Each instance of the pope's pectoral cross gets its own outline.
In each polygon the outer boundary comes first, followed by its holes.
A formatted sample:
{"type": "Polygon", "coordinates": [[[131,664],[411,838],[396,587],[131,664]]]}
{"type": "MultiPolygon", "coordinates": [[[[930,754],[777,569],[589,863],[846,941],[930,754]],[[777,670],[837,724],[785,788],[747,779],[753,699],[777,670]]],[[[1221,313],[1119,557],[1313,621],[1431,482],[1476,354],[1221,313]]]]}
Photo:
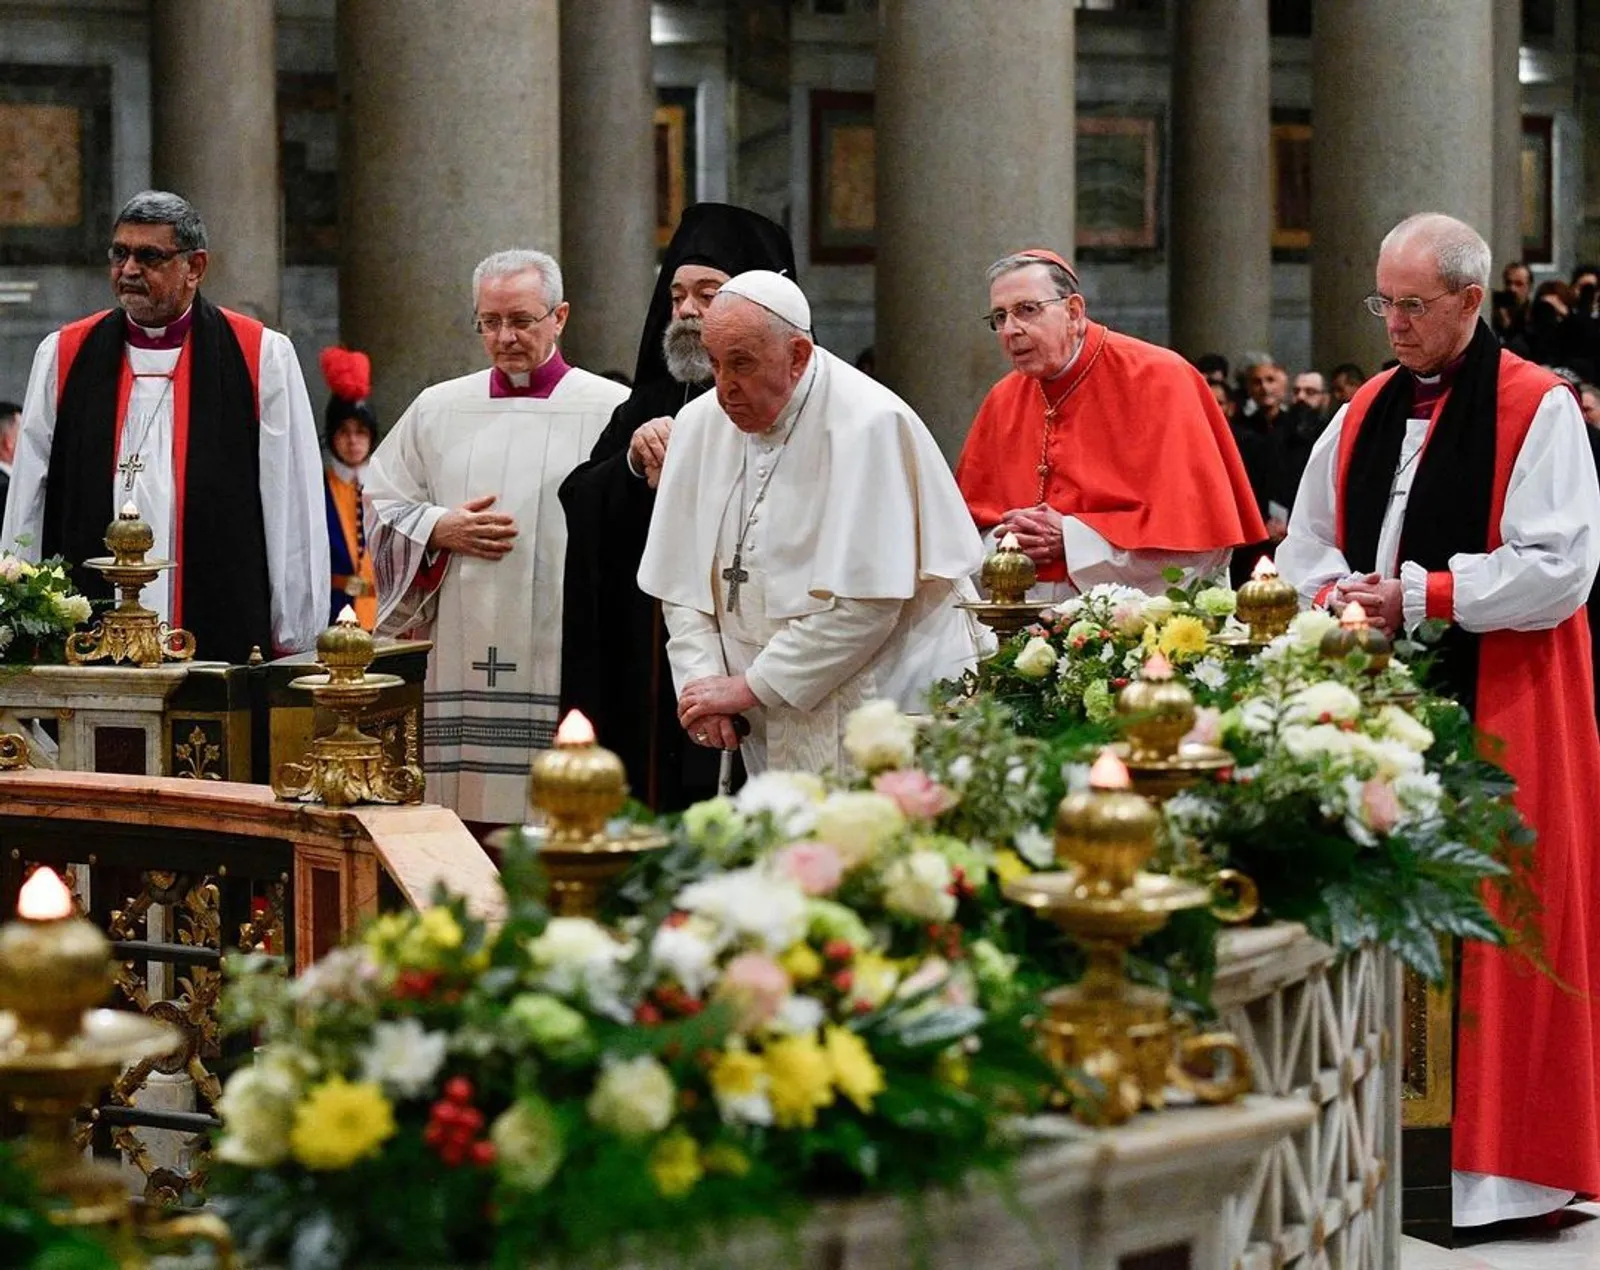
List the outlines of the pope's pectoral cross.
{"type": "Polygon", "coordinates": [[[728,584],[726,608],[731,612],[737,612],[740,586],[749,580],[750,574],[742,568],[742,553],[736,551],[730,566],[721,571],[721,576],[728,584]]]}
{"type": "Polygon", "coordinates": [[[118,469],[124,474],[123,491],[132,491],[136,474],[145,470],[145,465],[140,455],[136,452],[130,454],[119,462],[118,469]]]}

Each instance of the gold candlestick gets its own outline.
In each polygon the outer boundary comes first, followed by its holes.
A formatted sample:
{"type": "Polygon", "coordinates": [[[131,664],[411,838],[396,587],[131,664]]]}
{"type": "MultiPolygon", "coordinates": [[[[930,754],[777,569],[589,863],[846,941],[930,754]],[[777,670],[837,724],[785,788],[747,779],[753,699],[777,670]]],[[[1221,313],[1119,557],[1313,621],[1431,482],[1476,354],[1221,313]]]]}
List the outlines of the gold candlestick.
{"type": "Polygon", "coordinates": [[[1210,904],[1208,889],[1176,878],[1140,871],[1153,852],[1159,815],[1147,800],[1131,791],[1127,768],[1107,750],[1093,766],[1090,791],[1069,795],[1059,806],[1056,825],[1056,857],[1069,869],[1015,880],[1004,887],[1006,896],[1057,923],[1087,953],[1088,965],[1081,981],[1044,994],[1047,1017],[1038,1024],[1046,1053],[1064,1075],[1080,1072],[1099,1085],[1092,1091],[1069,1084],[1068,1092],[1076,1094],[1074,1113],[1091,1123],[1121,1123],[1144,1107],[1161,1108],[1167,1084],[1176,1084],[1204,1102],[1228,1102],[1250,1089],[1249,1058],[1233,1037],[1224,1033],[1180,1037],[1171,1017],[1169,994],[1131,983],[1125,974],[1125,953],[1141,939],[1163,927],[1174,913],[1210,904]]]}
{"type": "Polygon", "coordinates": [[[1123,756],[1137,792],[1158,803],[1204,778],[1226,769],[1234,763],[1231,753],[1214,746],[1181,742],[1195,725],[1196,711],[1192,692],[1176,677],[1168,659],[1158,651],[1146,661],[1137,678],[1119,692],[1116,706],[1128,739],[1123,756]]]}
{"type": "Polygon", "coordinates": [[[281,764],[272,785],[278,798],[342,807],[366,803],[420,803],[425,783],[419,767],[394,762],[384,751],[380,741],[360,730],[359,712],[376,701],[383,690],[401,684],[399,676],[366,673],[374,657],[373,637],[358,624],[352,609],[347,605],[336,622],[317,638],[318,658],[328,673],[298,678],[289,687],[310,692],[316,705],[332,711],[337,721],[332,733],[314,739],[305,760],[281,764]]]}
{"type": "Polygon", "coordinates": [[[1021,550],[1014,534],[1008,533],[1001,539],[996,550],[985,559],[980,575],[980,583],[990,596],[990,600],[962,602],[957,606],[972,613],[1003,640],[1039,618],[1043,605],[1026,601],[1026,595],[1036,582],[1037,574],[1032,560],[1021,550]]]}
{"type": "Polygon", "coordinates": [[[148,1240],[200,1237],[215,1246],[220,1266],[232,1267],[232,1245],[225,1224],[213,1215],[191,1215],[168,1222],[153,1221],[138,1230],[125,1179],[115,1166],[88,1158],[72,1143],[73,1126],[80,1107],[131,1063],[167,1056],[182,1046],[182,1033],[170,1024],[132,1012],[97,1008],[111,991],[115,969],[110,944],[99,930],[73,913],[71,892],[53,871],[41,867],[21,887],[17,919],[0,928],[0,1091],[26,1121],[22,1160],[33,1171],[45,1196],[61,1202],[50,1217],[64,1226],[94,1228],[106,1238],[124,1267],[141,1267],[146,1263],[133,1241],[136,1234],[148,1240]]]}
{"type": "Polygon", "coordinates": [[[1236,600],[1236,617],[1249,626],[1251,643],[1263,646],[1274,638],[1285,633],[1299,609],[1298,593],[1279,574],[1272,560],[1264,556],[1257,561],[1250,580],[1238,589],[1236,600]]]}
{"type": "Polygon", "coordinates": [[[1387,636],[1372,626],[1362,605],[1353,601],[1346,606],[1341,615],[1339,625],[1327,631],[1319,646],[1320,655],[1331,660],[1341,660],[1352,652],[1359,651],[1370,657],[1365,673],[1375,677],[1387,667],[1392,657],[1392,645],[1387,636]]]}
{"type": "Polygon", "coordinates": [[[130,662],[141,667],[158,666],[164,661],[189,661],[197,649],[193,635],[186,630],[169,628],[155,613],[139,604],[140,591],[163,572],[175,567],[173,562],[145,557],[155,542],[153,532],[132,503],[126,503],[107,529],[104,541],[112,556],[85,560],[82,564],[99,572],[119,591],[121,599],[89,632],[74,632],[66,642],[65,653],[69,664],[130,662]]]}

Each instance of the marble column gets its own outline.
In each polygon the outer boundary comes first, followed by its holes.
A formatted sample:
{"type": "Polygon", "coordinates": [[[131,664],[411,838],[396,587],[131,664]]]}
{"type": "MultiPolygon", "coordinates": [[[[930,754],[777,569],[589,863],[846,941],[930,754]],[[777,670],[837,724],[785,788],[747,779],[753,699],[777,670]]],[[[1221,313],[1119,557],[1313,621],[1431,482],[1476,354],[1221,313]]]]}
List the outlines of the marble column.
{"type": "Polygon", "coordinates": [[[378,417],[387,427],[423,386],[485,367],[487,360],[472,326],[472,268],[490,252],[523,246],[556,252],[560,239],[558,0],[522,0],[513,13],[469,0],[339,0],[337,22],[341,109],[340,232],[340,322],[342,341],[371,355],[378,417]]]}
{"type": "Polygon", "coordinates": [[[1492,0],[1441,0],[1403,5],[1381,0],[1316,0],[1313,51],[1313,350],[1318,366],[1353,360],[1370,372],[1392,356],[1381,320],[1366,313],[1361,300],[1372,291],[1380,240],[1398,221],[1415,212],[1441,211],[1463,219],[1487,237],[1493,233],[1494,107],[1490,91],[1494,26],[1492,0]],[[1478,87],[1443,92],[1440,75],[1453,84],[1478,87]]]}
{"type": "Polygon", "coordinates": [[[1073,6],[1060,0],[1008,0],[1004,22],[996,21],[992,7],[959,0],[881,0],[876,74],[877,154],[876,350],[879,374],[918,411],[953,460],[987,389],[1009,369],[992,333],[979,321],[988,306],[985,267],[1008,252],[1031,246],[1048,246],[1071,258],[1074,249],[1075,57],[1073,6]]]}
{"type": "Polygon", "coordinates": [[[1172,186],[1169,278],[1172,346],[1187,357],[1218,351],[1235,362],[1242,351],[1271,349],[1270,43],[1266,0],[1189,0],[1177,6],[1172,63],[1172,186]]]}
{"type": "Polygon", "coordinates": [[[197,207],[206,224],[210,252],[204,292],[212,300],[276,325],[279,316],[282,263],[281,204],[276,103],[276,50],[273,0],[233,0],[223,21],[209,0],[153,0],[151,11],[152,185],[181,194],[197,207]]]}
{"type": "Polygon", "coordinates": [[[639,333],[650,298],[655,257],[653,118],[654,114],[650,0],[561,0],[561,262],[572,311],[562,344],[568,359],[597,372],[613,369],[633,374],[639,333]]]}
{"type": "Polygon", "coordinates": [[[1521,92],[1520,77],[1521,5],[1504,3],[1493,5],[1493,232],[1486,232],[1494,263],[1493,288],[1500,287],[1500,272],[1505,264],[1522,256],[1521,211],[1521,92]]]}

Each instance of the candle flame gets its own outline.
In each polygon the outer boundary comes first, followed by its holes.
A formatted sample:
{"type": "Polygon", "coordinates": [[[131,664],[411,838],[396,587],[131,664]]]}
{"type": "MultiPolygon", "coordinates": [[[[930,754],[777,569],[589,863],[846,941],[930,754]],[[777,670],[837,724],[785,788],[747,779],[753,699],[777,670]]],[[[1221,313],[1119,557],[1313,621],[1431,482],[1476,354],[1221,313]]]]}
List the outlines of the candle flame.
{"type": "Polygon", "coordinates": [[[596,741],[596,734],[592,724],[581,711],[574,709],[567,714],[560,724],[555,735],[555,743],[559,746],[572,746],[593,745],[596,741]]]}
{"type": "Polygon", "coordinates": [[[336,623],[338,625],[359,625],[358,619],[352,605],[346,604],[339,614],[336,623]]]}
{"type": "Polygon", "coordinates": [[[1252,571],[1252,579],[1258,581],[1278,577],[1279,573],[1271,557],[1261,556],[1252,571]]]}
{"type": "Polygon", "coordinates": [[[1151,655],[1144,663],[1141,674],[1142,678],[1148,681],[1163,681],[1170,680],[1173,676],[1173,667],[1168,658],[1158,650],[1151,655]]]}
{"type": "Polygon", "coordinates": [[[1108,748],[1101,751],[1090,770],[1090,787],[1096,790],[1125,790],[1131,787],[1131,780],[1127,767],[1115,753],[1108,748]]]}
{"type": "Polygon", "coordinates": [[[1360,629],[1369,625],[1368,615],[1362,605],[1356,601],[1351,601],[1345,608],[1341,614],[1340,625],[1348,629],[1360,629]]]}
{"type": "Polygon", "coordinates": [[[999,549],[1003,551],[1015,552],[1020,550],[1020,545],[1016,535],[1012,532],[1007,532],[1000,541],[999,549]]]}
{"type": "Polygon", "coordinates": [[[140,516],[136,504],[130,500],[123,503],[120,512],[121,517],[131,519],[136,519],[140,516]]]}
{"type": "Polygon", "coordinates": [[[35,921],[46,921],[66,918],[72,915],[72,894],[62,880],[51,868],[41,867],[33,873],[20,889],[17,911],[19,917],[35,921]]]}

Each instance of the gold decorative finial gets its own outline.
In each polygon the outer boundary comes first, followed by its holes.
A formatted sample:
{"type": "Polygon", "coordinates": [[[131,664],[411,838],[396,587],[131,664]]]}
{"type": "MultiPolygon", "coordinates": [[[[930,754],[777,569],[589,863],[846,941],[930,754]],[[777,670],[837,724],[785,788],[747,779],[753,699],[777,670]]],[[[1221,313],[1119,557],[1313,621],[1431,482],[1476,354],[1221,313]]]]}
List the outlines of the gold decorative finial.
{"type": "Polygon", "coordinates": [[[106,530],[104,541],[112,556],[88,559],[82,564],[99,572],[120,592],[120,601],[89,632],[74,632],[66,642],[65,652],[69,665],[108,661],[114,664],[129,662],[141,667],[154,667],[165,661],[187,662],[195,656],[196,641],[190,632],[172,628],[139,603],[139,593],[162,572],[176,566],[170,561],[146,558],[155,541],[152,527],[141,519],[136,505],[127,501],[106,530]]]}
{"type": "Polygon", "coordinates": [[[1338,625],[1325,632],[1319,646],[1321,656],[1333,660],[1341,660],[1357,650],[1369,658],[1365,673],[1375,676],[1387,667],[1392,657],[1392,643],[1384,633],[1371,625],[1368,614],[1359,602],[1351,601],[1342,611],[1338,625]]]}
{"type": "Polygon", "coordinates": [[[1270,557],[1262,556],[1252,571],[1251,579],[1242,585],[1237,592],[1235,614],[1238,620],[1248,625],[1252,643],[1264,644],[1286,632],[1299,607],[1298,595],[1293,586],[1282,578],[1270,557]]]}

